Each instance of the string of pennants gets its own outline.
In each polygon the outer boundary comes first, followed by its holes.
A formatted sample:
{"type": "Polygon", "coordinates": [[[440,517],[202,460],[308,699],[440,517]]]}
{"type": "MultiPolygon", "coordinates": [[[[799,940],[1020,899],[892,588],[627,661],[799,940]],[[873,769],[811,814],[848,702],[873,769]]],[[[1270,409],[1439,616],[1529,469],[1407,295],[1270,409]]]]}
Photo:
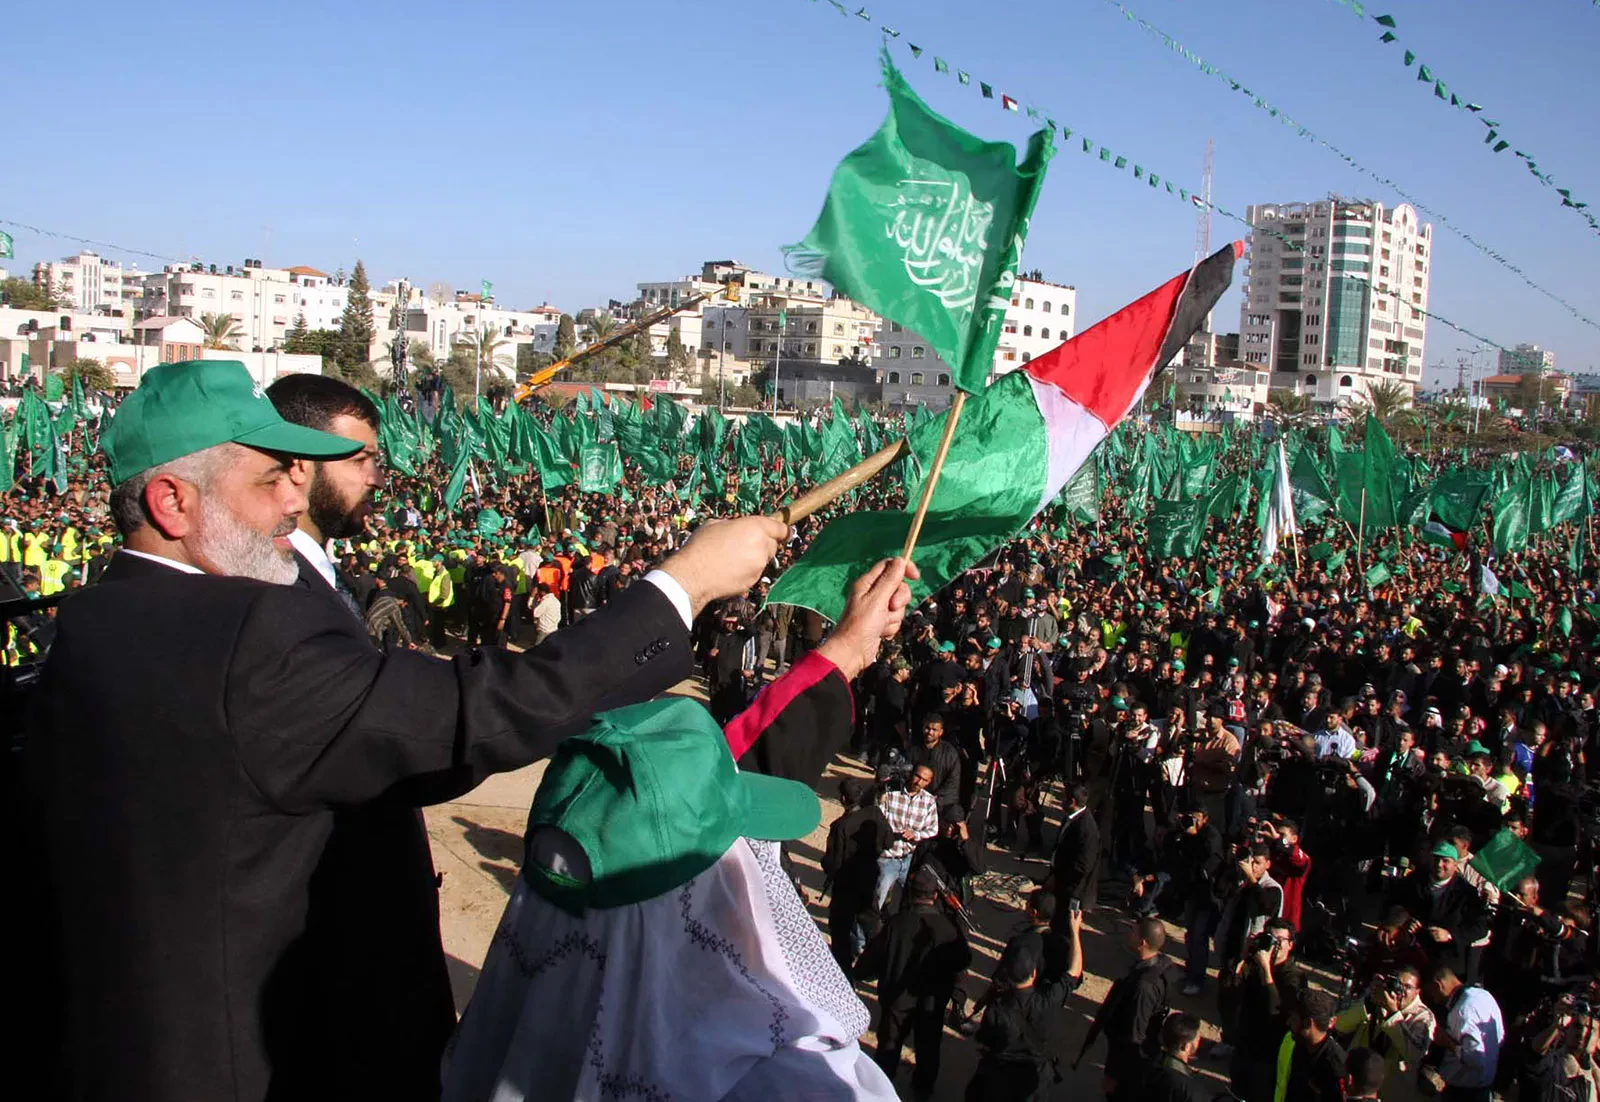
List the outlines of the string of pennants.
{"type": "MultiPolygon", "coordinates": [[[[1075,142],[1082,154],[1089,155],[1119,171],[1132,170],[1134,180],[1143,180],[1153,191],[1172,195],[1187,204],[1204,209],[1238,223],[1253,232],[1272,237],[1298,252],[1301,246],[1284,235],[1256,227],[1245,218],[1176,184],[1172,180],[1148,169],[1128,156],[1075,132],[1071,126],[1062,125],[1039,108],[1022,104],[1018,99],[1003,92],[997,93],[993,85],[973,78],[968,71],[956,67],[953,71],[959,85],[976,88],[982,98],[995,101],[1007,112],[1022,113],[1058,132],[1069,149],[1075,142]]],[[[1364,284],[1373,296],[1384,296],[1410,310],[1413,315],[1436,321],[1482,345],[1506,351],[1505,346],[1439,314],[1404,300],[1399,291],[1381,291],[1368,279],[1364,284]]],[[[826,0],[827,4],[846,17],[853,17],[878,28],[887,39],[899,41],[904,37],[897,29],[875,22],[865,6],[852,10],[839,0],[826,0]]],[[[935,73],[947,75],[952,73],[951,63],[942,56],[930,55],[935,73]]],[[[929,51],[905,38],[904,43],[913,59],[920,60],[929,51]]]]}
{"type": "MultiPolygon", "coordinates": [[[[1368,167],[1334,144],[1292,118],[1288,114],[1237,79],[1210,63],[1176,39],[1129,9],[1119,0],[1104,0],[1126,18],[1207,75],[1223,82],[1300,137],[1328,150],[1357,171],[1390,189],[1417,209],[1426,213],[1452,233],[1520,278],[1527,286],[1561,306],[1575,318],[1598,330],[1600,325],[1558,294],[1536,282],[1521,268],[1495,249],[1459,227],[1440,211],[1426,204],[1389,177],[1368,167]]],[[[1588,204],[1572,203],[1566,189],[1557,189],[1563,192],[1565,205],[1582,208],[1588,204]]],[[[1475,114],[1483,109],[1478,104],[1463,104],[1463,109],[1471,108],[1475,114]]],[[[1528,164],[1543,181],[1550,179],[1538,173],[1534,162],[1527,160],[1528,164]]],[[[1337,0],[1344,4],[1360,7],[1358,0],[1337,0]]],[[[1581,208],[1578,212],[1594,223],[1594,217],[1581,208]]],[[[1406,66],[1413,64],[1414,56],[1407,50],[1406,66]]],[[[1383,16],[1377,21],[1390,20],[1385,26],[1393,26],[1392,17],[1383,16]]],[[[1528,159],[1519,151],[1516,156],[1528,159]]]]}
{"type": "Polygon", "coordinates": [[[169,262],[186,263],[180,258],[140,249],[130,248],[42,228],[8,219],[0,218],[0,226],[7,226],[40,236],[63,240],[98,249],[145,257],[169,262]]]}
{"type": "MultiPolygon", "coordinates": [[[[1600,219],[1588,210],[1589,203],[1574,199],[1570,188],[1558,187],[1553,176],[1540,170],[1537,161],[1525,151],[1512,148],[1512,143],[1504,137],[1500,122],[1485,115],[1483,106],[1464,98],[1455,92],[1426,64],[1420,61],[1416,53],[1402,44],[1404,66],[1409,69],[1415,64],[1418,82],[1431,86],[1435,98],[1477,119],[1487,130],[1483,142],[1496,154],[1512,149],[1513,155],[1523,161],[1532,176],[1560,197],[1562,207],[1572,210],[1586,221],[1592,231],[1600,235],[1600,219]]],[[[1385,44],[1398,43],[1397,22],[1391,14],[1369,16],[1360,0],[1336,0],[1364,20],[1368,19],[1384,29],[1377,40],[1385,44]]]]}

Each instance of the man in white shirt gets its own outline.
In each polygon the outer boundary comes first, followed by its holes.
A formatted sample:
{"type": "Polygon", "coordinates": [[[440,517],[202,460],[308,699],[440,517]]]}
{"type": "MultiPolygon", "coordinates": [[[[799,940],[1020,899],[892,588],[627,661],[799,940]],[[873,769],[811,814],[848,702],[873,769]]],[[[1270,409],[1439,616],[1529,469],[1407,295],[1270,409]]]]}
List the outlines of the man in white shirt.
{"type": "Polygon", "coordinates": [[[542,642],[559,629],[561,618],[561,603],[558,595],[548,586],[542,584],[538,586],[539,597],[534,606],[533,613],[535,632],[535,645],[542,642]]]}
{"type": "Polygon", "coordinates": [[[1465,1102],[1489,1102],[1505,1030],[1500,1008],[1492,995],[1481,988],[1465,986],[1452,969],[1440,966],[1429,975],[1424,988],[1425,998],[1438,1010],[1440,1026],[1437,1040],[1446,1047],[1445,1057],[1437,1068],[1423,1068],[1423,1075],[1443,1098],[1465,1102]]]}

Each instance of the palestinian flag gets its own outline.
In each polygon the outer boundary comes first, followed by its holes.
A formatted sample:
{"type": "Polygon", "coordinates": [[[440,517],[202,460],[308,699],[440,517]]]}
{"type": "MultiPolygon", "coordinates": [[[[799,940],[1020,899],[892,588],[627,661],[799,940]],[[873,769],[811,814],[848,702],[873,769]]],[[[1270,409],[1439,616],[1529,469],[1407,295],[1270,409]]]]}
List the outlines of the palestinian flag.
{"type": "MultiPolygon", "coordinates": [[[[1243,243],[1234,243],[1065,343],[1004,376],[966,403],[914,555],[923,577],[912,586],[914,601],[921,601],[1012,538],[1055,499],[1114,426],[1137,404],[1153,377],[1179,354],[1228,286],[1243,243]]],[[[775,585],[768,600],[811,608],[836,621],[841,613],[849,584],[878,560],[899,554],[910,522],[909,511],[849,513],[834,520],[775,585]]],[[[908,440],[917,460],[908,476],[907,501],[915,503],[943,432],[943,417],[929,420],[912,431],[908,440]]]]}
{"type": "Polygon", "coordinates": [[[1458,553],[1464,553],[1467,548],[1467,533],[1452,529],[1436,519],[1430,521],[1421,529],[1420,536],[1425,543],[1458,553]]]}

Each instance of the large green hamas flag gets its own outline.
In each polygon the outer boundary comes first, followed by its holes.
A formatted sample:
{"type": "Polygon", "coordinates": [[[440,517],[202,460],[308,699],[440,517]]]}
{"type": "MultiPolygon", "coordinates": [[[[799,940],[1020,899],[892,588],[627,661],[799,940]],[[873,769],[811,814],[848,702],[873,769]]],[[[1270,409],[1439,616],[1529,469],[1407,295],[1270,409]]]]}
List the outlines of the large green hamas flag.
{"type": "Polygon", "coordinates": [[[882,59],[891,112],[879,130],[836,167],[821,215],[804,241],[786,250],[795,269],[825,278],[841,293],[923,336],[954,371],[955,385],[973,394],[982,390],[987,381],[1028,224],[1053,146],[1050,129],[1033,134],[1022,166],[1011,143],[981,141],[933,112],[910,88],[884,52],[882,59]]]}

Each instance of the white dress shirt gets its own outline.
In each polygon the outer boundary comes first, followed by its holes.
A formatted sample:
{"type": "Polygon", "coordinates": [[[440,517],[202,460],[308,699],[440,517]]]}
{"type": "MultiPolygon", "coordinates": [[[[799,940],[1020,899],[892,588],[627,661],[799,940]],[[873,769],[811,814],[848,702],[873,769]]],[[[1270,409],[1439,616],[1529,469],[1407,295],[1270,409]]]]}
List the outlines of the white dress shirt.
{"type": "Polygon", "coordinates": [[[204,574],[202,570],[192,565],[164,557],[123,547],[119,553],[128,555],[158,563],[188,574],[204,574]]]}
{"type": "Polygon", "coordinates": [[[309,534],[297,527],[288,537],[294,549],[312,565],[325,580],[329,586],[337,592],[338,588],[336,570],[324,547],[316,542],[309,534]]]}

